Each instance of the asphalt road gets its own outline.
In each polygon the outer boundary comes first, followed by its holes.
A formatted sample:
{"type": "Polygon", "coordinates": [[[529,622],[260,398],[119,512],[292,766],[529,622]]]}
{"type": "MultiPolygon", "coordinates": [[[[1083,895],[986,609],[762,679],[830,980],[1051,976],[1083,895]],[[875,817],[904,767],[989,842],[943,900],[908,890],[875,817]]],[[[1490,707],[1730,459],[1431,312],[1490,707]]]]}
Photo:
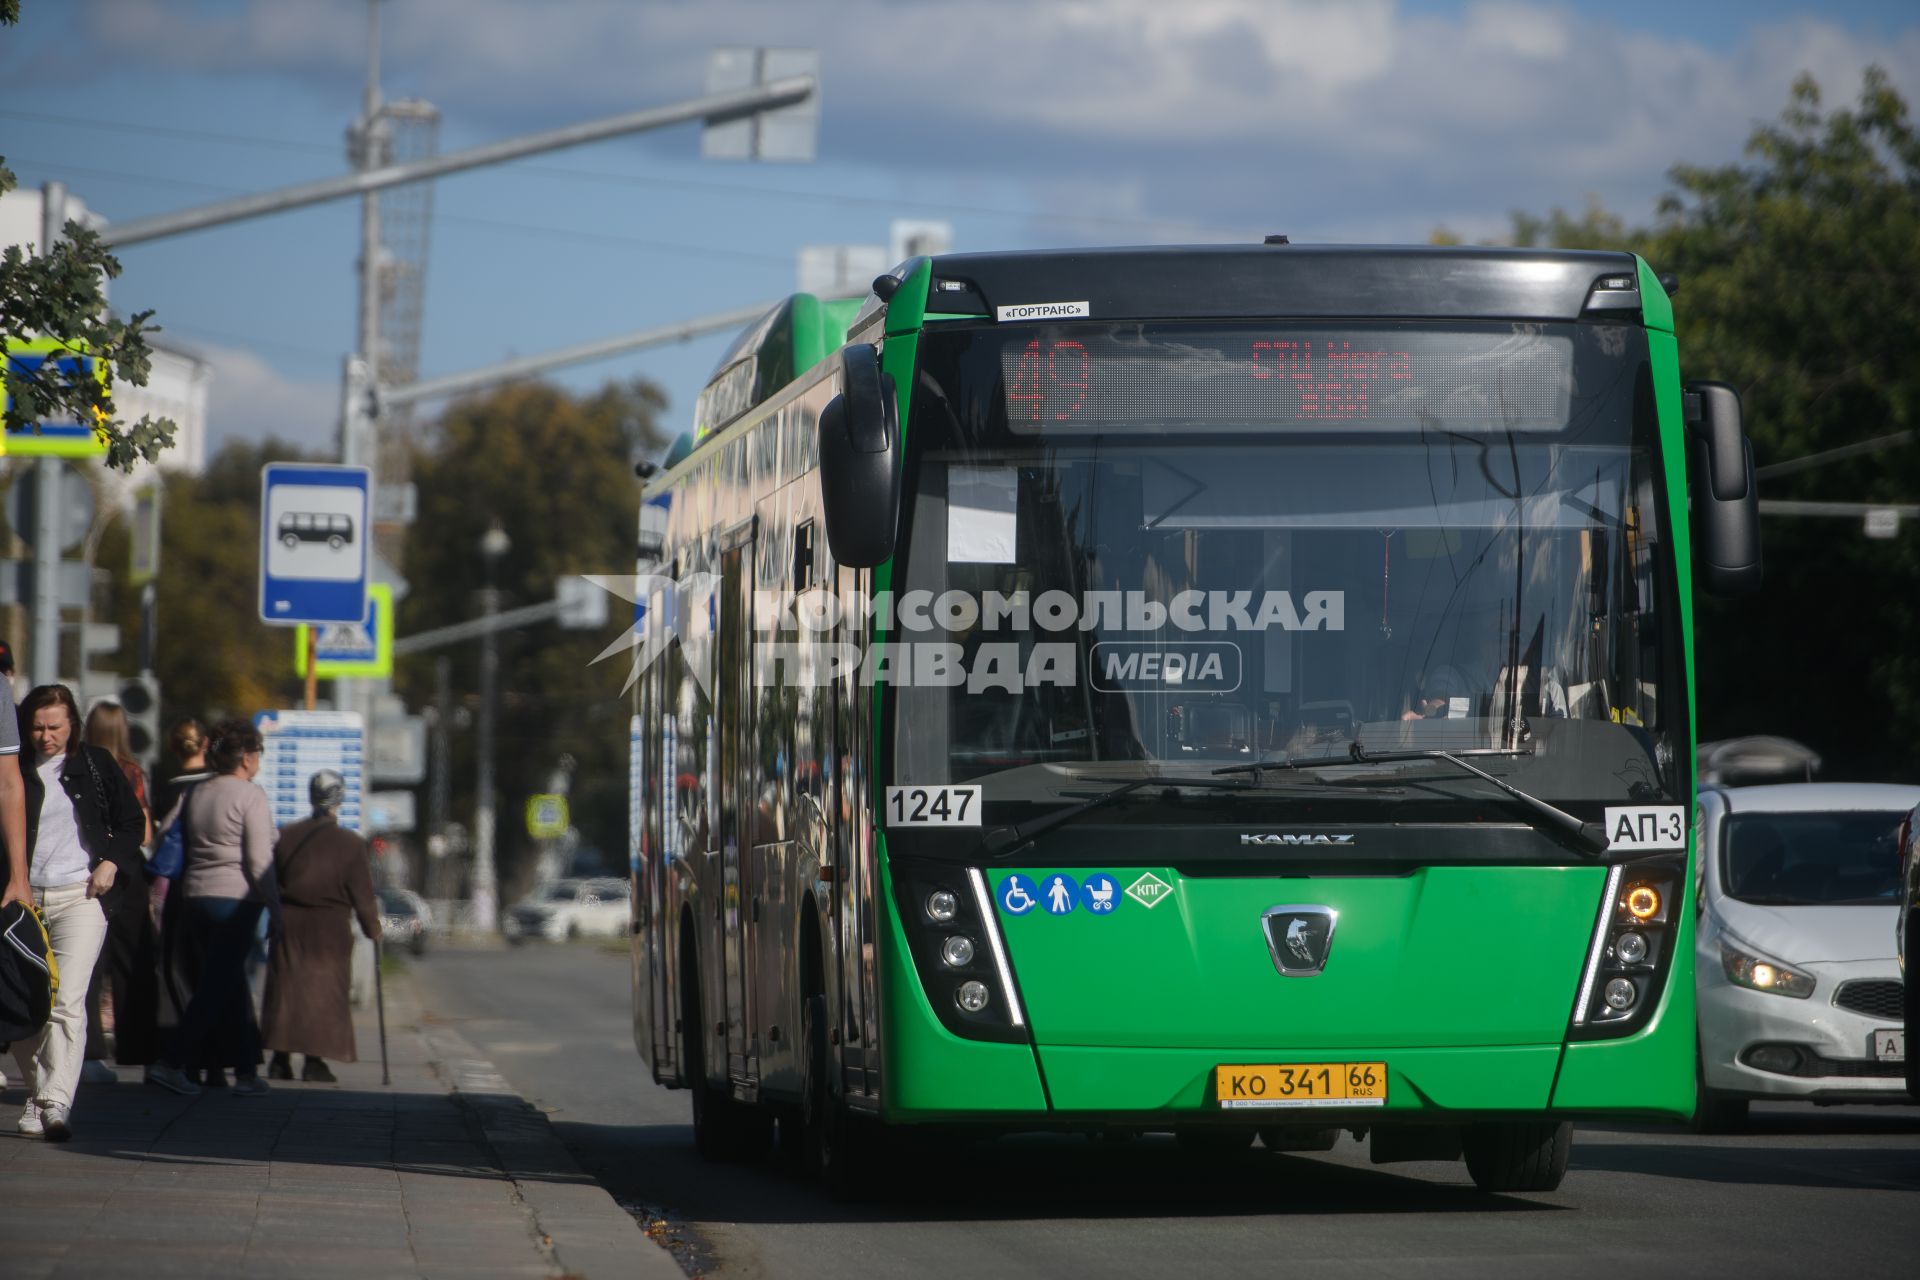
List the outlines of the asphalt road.
{"type": "Polygon", "coordinates": [[[666,1211],[677,1223],[682,1265],[692,1273],[738,1278],[866,1275],[1155,1276],[1192,1273],[1335,1276],[1604,1276],[1611,1280],[1668,1275],[1906,1277],[1920,1272],[1920,1108],[1756,1107],[1753,1134],[1707,1138],[1659,1129],[1583,1129],[1576,1137],[1570,1173],[1556,1194],[1481,1196],[1458,1164],[1369,1165],[1364,1146],[1347,1140],[1328,1155],[1276,1155],[1256,1148],[1227,1158],[1198,1155],[1165,1138],[1102,1144],[1075,1137],[1010,1139],[918,1161],[909,1181],[870,1205],[840,1206],[775,1161],[753,1166],[708,1166],[694,1154],[686,1094],[654,1086],[631,1045],[628,970],[623,956],[586,945],[435,952],[411,965],[418,992],[431,1014],[455,1023],[524,1097],[545,1111],[580,1164],[626,1205],[666,1211]]]}

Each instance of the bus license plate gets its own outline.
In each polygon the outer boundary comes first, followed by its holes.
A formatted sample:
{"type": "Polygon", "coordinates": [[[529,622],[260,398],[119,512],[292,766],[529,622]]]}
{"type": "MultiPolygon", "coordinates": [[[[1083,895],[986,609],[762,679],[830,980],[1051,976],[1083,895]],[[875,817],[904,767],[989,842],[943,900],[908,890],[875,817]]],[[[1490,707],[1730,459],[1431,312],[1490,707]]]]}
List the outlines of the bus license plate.
{"type": "Polygon", "coordinates": [[[1903,1062],[1905,1058],[1904,1029],[1876,1029],[1872,1034],[1873,1055],[1876,1060],[1890,1062],[1903,1062]]]}
{"type": "Polygon", "coordinates": [[[1274,1064],[1270,1065],[1224,1065],[1216,1067],[1216,1092],[1221,1107],[1233,1109],[1313,1107],[1318,1106],[1384,1106],[1387,1098],[1387,1070],[1385,1062],[1274,1064]]]}

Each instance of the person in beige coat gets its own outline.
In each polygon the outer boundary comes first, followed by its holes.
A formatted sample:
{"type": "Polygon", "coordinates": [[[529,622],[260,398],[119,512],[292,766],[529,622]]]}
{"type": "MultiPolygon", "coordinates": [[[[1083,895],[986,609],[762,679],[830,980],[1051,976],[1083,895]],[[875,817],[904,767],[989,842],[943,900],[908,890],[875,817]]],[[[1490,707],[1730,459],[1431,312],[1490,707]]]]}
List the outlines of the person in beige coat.
{"type": "Polygon", "coordinates": [[[372,940],[380,938],[381,928],[365,840],[337,823],[338,811],[346,791],[341,775],[324,769],[309,780],[313,816],[282,830],[273,859],[282,905],[279,925],[271,938],[262,1035],[273,1055],[268,1070],[270,1078],[292,1078],[291,1054],[303,1054],[302,1080],[334,1082],[327,1060],[355,1061],[356,1049],[349,999],[352,940],[350,917],[357,917],[361,931],[372,940]]]}

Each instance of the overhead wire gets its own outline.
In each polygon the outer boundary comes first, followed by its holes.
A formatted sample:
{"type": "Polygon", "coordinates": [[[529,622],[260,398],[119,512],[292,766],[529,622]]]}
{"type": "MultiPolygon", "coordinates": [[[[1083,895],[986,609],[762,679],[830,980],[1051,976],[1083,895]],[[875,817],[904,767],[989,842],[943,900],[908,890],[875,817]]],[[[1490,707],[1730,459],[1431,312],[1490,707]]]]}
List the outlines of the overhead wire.
{"type": "MultiPolygon", "coordinates": [[[[1180,220],[1137,218],[1117,215],[1019,209],[928,200],[813,191],[771,185],[640,175],[538,163],[513,166],[518,173],[607,184],[664,188],[709,194],[771,196],[795,200],[897,211],[908,209],[1035,222],[1125,228],[1244,240],[1252,234],[1244,229],[1226,229],[1180,220]]],[[[303,140],[103,120],[17,110],[0,110],[0,118],[122,133],[338,155],[336,146],[303,140]]]]}

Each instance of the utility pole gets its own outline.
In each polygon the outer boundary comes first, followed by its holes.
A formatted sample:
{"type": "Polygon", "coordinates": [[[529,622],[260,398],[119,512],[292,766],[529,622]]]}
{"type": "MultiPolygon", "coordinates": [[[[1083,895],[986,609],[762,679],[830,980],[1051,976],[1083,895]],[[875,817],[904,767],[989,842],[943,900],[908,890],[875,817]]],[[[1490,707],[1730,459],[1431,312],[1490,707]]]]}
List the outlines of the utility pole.
{"type": "MultiPolygon", "coordinates": [[[[480,700],[477,730],[477,762],[474,852],[471,891],[475,927],[489,934],[498,931],[495,847],[496,825],[494,763],[494,738],[498,664],[497,630],[489,627],[482,636],[480,675],[480,700]]],[[[486,567],[482,617],[490,623],[499,611],[498,562],[510,548],[511,540],[497,519],[483,536],[479,548],[486,567]]]]}
{"type": "MultiPolygon", "coordinates": [[[[34,471],[36,508],[33,533],[32,642],[30,670],[37,684],[60,682],[61,563],[63,551],[60,526],[63,459],[45,455],[36,460],[34,471]]],[[[43,257],[51,255],[65,234],[66,185],[55,181],[44,184],[40,252],[43,257]]]]}

